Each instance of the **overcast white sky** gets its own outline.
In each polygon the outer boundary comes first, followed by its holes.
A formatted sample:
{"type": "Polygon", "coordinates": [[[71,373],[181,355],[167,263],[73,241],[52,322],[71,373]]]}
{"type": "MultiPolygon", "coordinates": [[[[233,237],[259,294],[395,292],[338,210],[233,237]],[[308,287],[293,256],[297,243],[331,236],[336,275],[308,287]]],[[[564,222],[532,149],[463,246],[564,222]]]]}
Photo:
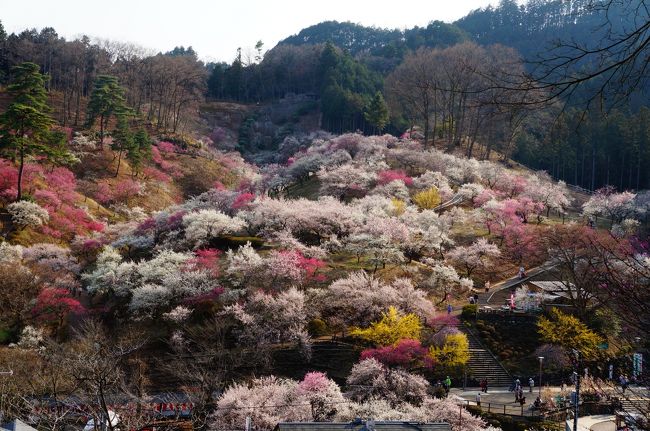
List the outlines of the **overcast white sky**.
{"type": "Polygon", "coordinates": [[[83,34],[106,39],[133,42],[156,51],[169,51],[175,46],[192,46],[203,60],[221,60],[230,62],[234,59],[237,47],[251,49],[261,39],[269,50],[280,40],[306,27],[326,20],[349,21],[366,25],[402,29],[418,25],[422,26],[433,20],[451,22],[465,15],[471,10],[491,4],[497,4],[496,0],[379,0],[372,1],[338,0],[227,0],[111,0],[107,1],[89,0],[0,0],[0,19],[8,33],[21,31],[26,28],[54,27],[58,34],[69,39],[83,34]]]}

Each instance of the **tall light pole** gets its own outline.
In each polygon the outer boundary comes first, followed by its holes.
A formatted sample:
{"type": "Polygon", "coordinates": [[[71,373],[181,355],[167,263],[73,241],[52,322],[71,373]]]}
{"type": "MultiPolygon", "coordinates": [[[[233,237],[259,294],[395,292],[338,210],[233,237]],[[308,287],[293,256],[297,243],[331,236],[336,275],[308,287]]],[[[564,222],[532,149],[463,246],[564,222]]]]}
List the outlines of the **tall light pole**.
{"type": "MultiPolygon", "coordinates": [[[[4,409],[4,381],[3,384],[1,388],[0,389],[0,422],[4,420],[4,413],[3,415],[4,409]]],[[[12,376],[13,374],[13,370],[9,370],[5,371],[0,370],[0,375],[7,375],[12,376]]]]}
{"type": "Polygon", "coordinates": [[[542,365],[544,357],[542,356],[540,356],[538,357],[539,361],[539,399],[541,400],[542,379],[542,365]]]}
{"type": "Polygon", "coordinates": [[[580,367],[580,353],[577,349],[572,349],[573,353],[575,357],[575,370],[574,374],[575,378],[575,403],[574,420],[573,431],[577,431],[578,423],[579,410],[580,374],[579,375],[580,367]]]}

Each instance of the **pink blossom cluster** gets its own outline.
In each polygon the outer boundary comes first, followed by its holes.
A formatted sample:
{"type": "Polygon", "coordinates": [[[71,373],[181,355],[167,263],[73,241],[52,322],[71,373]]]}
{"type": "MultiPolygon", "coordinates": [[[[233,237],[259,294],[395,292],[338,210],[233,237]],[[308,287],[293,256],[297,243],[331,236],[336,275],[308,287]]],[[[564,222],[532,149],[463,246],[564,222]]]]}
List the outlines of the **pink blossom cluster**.
{"type": "Polygon", "coordinates": [[[421,367],[432,368],[434,365],[434,361],[428,354],[428,349],[422,345],[419,340],[403,339],[393,346],[388,346],[363,350],[361,354],[361,360],[372,358],[387,366],[397,366],[407,368],[417,368],[421,367]]]}
{"type": "MultiPolygon", "coordinates": [[[[83,209],[77,206],[78,195],[76,191],[77,184],[75,176],[71,171],[63,167],[57,167],[49,171],[45,170],[42,165],[26,163],[23,174],[23,187],[25,192],[32,195],[38,204],[47,210],[49,217],[49,222],[40,228],[44,234],[57,238],[70,238],[75,235],[86,234],[93,231],[100,232],[104,229],[104,224],[95,220],[83,209]]],[[[18,174],[17,168],[9,161],[0,158],[0,198],[6,202],[16,199],[18,174]]]]}
{"type": "Polygon", "coordinates": [[[385,185],[391,182],[396,181],[401,181],[407,186],[411,186],[413,183],[413,179],[409,176],[402,170],[386,170],[378,173],[378,184],[385,185]]]}

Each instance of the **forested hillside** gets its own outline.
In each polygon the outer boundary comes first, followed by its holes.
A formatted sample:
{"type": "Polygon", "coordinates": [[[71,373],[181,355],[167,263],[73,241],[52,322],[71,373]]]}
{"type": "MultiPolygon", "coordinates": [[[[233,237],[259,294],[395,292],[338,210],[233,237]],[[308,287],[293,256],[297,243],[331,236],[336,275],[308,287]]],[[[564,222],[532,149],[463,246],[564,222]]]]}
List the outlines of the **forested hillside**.
{"type": "MultiPolygon", "coordinates": [[[[630,104],[615,106],[603,91],[596,106],[583,106],[546,80],[533,75],[525,57],[534,51],[522,38],[533,38],[539,48],[549,35],[582,35],[597,17],[581,3],[536,1],[520,8],[505,0],[497,8],[475,11],[454,25],[437,22],[402,32],[329,21],[310,27],[265,52],[260,40],[251,56],[239,49],[232,63],[204,63],[190,46],[156,54],[134,44],[80,38],[68,41],[51,28],[6,35],[0,24],[0,421],[19,419],[40,430],[237,430],[272,431],[279,422],[341,422],[385,420],[408,424],[444,421],[455,431],[547,430],[563,428],[568,409],[557,406],[571,395],[563,386],[540,388],[535,402],[516,391],[519,412],[480,409],[480,394],[471,409],[463,386],[493,385],[497,376],[483,362],[495,365],[501,386],[511,381],[510,372],[535,377],[539,367],[559,382],[574,374],[582,385],[583,409],[618,412],[628,424],[648,428],[647,375],[631,362],[632,352],[647,352],[650,320],[650,254],[648,238],[650,135],[650,110],[630,104]],[[632,393],[640,406],[626,404],[627,373],[636,378],[632,393]],[[615,385],[602,364],[615,364],[621,384],[615,385]]],[[[626,87],[634,94],[644,85],[626,87]]]]}
{"type": "MultiPolygon", "coordinates": [[[[275,151],[282,139],[293,131],[304,132],[306,123],[336,133],[359,130],[367,134],[385,131],[399,136],[407,131],[449,151],[464,151],[469,157],[489,158],[495,150],[504,161],[511,157],[536,169],[544,169],[556,178],[593,190],[610,184],[621,190],[648,188],[650,176],[642,167],[650,161],[648,137],[646,80],[641,76],[624,104],[613,104],[617,97],[629,93],[621,88],[598,99],[589,99],[606,79],[596,79],[576,90],[554,97],[555,90],[541,81],[532,92],[523,84],[538,69],[533,60],[550,56],[546,50],[561,40],[592,47],[607,34],[620,34],[644,17],[644,10],[633,11],[625,2],[604,3],[606,10],[589,1],[532,1],[522,5],[504,0],[496,7],[476,10],[451,25],[434,20],[427,26],[402,31],[365,27],[353,23],[324,22],[305,29],[265,52],[262,41],[257,44],[254,57],[233,52],[234,62],[203,64],[191,48],[180,47],[165,53],[155,54],[134,44],[90,40],[87,36],[70,42],[58,36],[54,29],[30,30],[8,35],[0,29],[0,79],[9,80],[11,67],[25,60],[36,61],[49,76],[47,83],[56,119],[64,126],[85,124],[84,109],[95,78],[103,73],[117,77],[126,99],[147,128],[158,132],[183,133],[200,126],[207,133],[220,125],[210,123],[211,115],[198,116],[203,99],[251,104],[278,104],[289,96],[293,111],[273,118],[246,108],[241,128],[227,134],[226,148],[236,143],[245,154],[275,151]],[[299,120],[306,115],[319,116],[318,122],[299,120]],[[552,96],[552,105],[534,103],[552,96]],[[496,44],[516,49],[511,52],[496,44]],[[591,101],[585,114],[585,100],[591,101]]],[[[216,130],[218,139],[225,132],[216,130]]]]}

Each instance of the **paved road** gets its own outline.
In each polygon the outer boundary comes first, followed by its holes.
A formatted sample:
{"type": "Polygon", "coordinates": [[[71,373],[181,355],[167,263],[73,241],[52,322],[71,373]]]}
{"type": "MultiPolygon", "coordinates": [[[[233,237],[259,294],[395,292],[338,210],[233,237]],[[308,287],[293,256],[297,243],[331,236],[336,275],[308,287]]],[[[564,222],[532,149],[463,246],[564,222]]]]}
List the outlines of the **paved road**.
{"type": "MultiPolygon", "coordinates": [[[[488,402],[504,404],[511,404],[515,405],[515,401],[514,392],[509,391],[509,388],[505,387],[497,387],[493,388],[489,388],[487,394],[482,392],[482,402],[488,402]]],[[[464,390],[461,388],[453,388],[450,390],[450,394],[457,395],[466,400],[475,401],[476,394],[480,392],[480,387],[474,388],[467,388],[464,390]]],[[[533,403],[539,392],[539,387],[533,387],[533,393],[529,393],[529,389],[526,385],[524,395],[526,398],[526,406],[533,403]]],[[[560,387],[549,387],[553,393],[560,393],[560,387]]]]}
{"type": "Polygon", "coordinates": [[[540,266],[527,271],[527,276],[521,279],[517,276],[515,276],[492,285],[492,286],[489,292],[483,292],[479,293],[479,305],[489,305],[495,307],[499,307],[505,304],[505,300],[509,299],[509,290],[535,278],[537,276],[544,273],[557,266],[558,262],[549,261],[540,266]]]}
{"type": "MultiPolygon", "coordinates": [[[[510,392],[506,387],[496,387],[494,388],[489,388],[488,393],[481,393],[481,407],[484,411],[488,411],[496,413],[520,416],[522,415],[527,416],[537,415],[539,411],[530,409],[538,394],[539,388],[534,387],[532,393],[529,392],[529,388],[525,387],[524,395],[525,401],[523,407],[519,402],[515,400],[514,392],[510,392]]],[[[462,388],[452,388],[449,395],[458,397],[469,402],[469,405],[476,405],[476,395],[480,392],[480,388],[467,388],[463,391],[462,388]]],[[[560,393],[560,387],[550,387],[554,393],[560,393]]]]}
{"type": "MultiPolygon", "coordinates": [[[[490,388],[487,393],[481,393],[481,408],[496,413],[504,413],[512,415],[524,415],[528,416],[534,414],[530,407],[539,394],[539,387],[533,387],[533,393],[529,392],[529,388],[525,385],[524,389],[525,403],[522,410],[521,406],[514,398],[514,393],[503,387],[490,388]]],[[[633,412],[637,406],[644,406],[641,410],[647,414],[647,410],[645,407],[650,400],[650,389],[645,387],[631,387],[624,395],[614,390],[611,394],[623,399],[624,409],[633,412]]],[[[452,388],[450,391],[450,396],[455,396],[467,401],[472,405],[476,405],[476,396],[481,390],[477,387],[475,388],[452,388]]],[[[556,386],[549,387],[554,394],[560,394],[561,388],[556,386]]],[[[573,388],[566,388],[570,391],[573,388]]]]}

